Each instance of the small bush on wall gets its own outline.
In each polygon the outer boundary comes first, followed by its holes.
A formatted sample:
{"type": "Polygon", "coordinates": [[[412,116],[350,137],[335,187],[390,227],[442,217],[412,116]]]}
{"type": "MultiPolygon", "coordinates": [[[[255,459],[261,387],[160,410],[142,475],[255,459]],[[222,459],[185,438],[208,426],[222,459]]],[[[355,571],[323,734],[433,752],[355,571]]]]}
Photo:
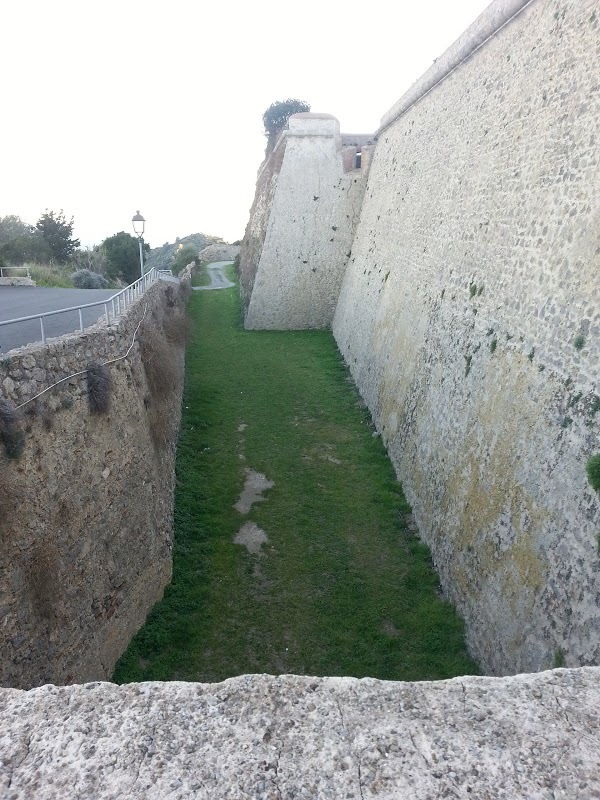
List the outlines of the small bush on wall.
{"type": "Polygon", "coordinates": [[[600,453],[599,453],[589,459],[586,465],[586,470],[590,483],[596,492],[600,492],[600,453]]]}
{"type": "Polygon", "coordinates": [[[19,458],[23,450],[25,442],[25,435],[20,426],[20,415],[8,401],[0,398],[0,440],[2,441],[7,457],[14,459],[19,458]]]}
{"type": "Polygon", "coordinates": [[[140,339],[140,347],[141,357],[151,394],[153,398],[163,399],[171,395],[177,383],[179,375],[178,367],[173,350],[167,341],[165,336],[149,323],[143,329],[140,339]]]}
{"type": "Polygon", "coordinates": [[[190,341],[192,328],[190,319],[184,315],[170,315],[163,320],[163,330],[168,341],[172,344],[180,346],[190,341]]]}
{"type": "Polygon", "coordinates": [[[91,412],[99,414],[109,412],[112,389],[112,377],[108,366],[96,363],[91,363],[87,369],[88,404],[91,412]]]}

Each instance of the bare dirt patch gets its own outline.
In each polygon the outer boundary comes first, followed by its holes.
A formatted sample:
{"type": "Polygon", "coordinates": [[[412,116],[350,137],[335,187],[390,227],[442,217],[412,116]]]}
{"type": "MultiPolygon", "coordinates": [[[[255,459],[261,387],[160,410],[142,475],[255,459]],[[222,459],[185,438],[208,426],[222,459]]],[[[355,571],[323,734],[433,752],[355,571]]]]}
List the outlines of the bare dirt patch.
{"type": "Polygon", "coordinates": [[[235,543],[245,546],[249,553],[255,555],[262,555],[261,549],[262,545],[268,542],[268,538],[265,532],[252,522],[246,522],[237,533],[234,539],[235,543]]]}
{"type": "Polygon", "coordinates": [[[246,479],[244,487],[237,502],[235,503],[234,508],[242,514],[247,514],[250,510],[253,504],[267,499],[263,496],[263,492],[273,487],[274,483],[267,479],[265,475],[248,468],[245,469],[246,479]]]}

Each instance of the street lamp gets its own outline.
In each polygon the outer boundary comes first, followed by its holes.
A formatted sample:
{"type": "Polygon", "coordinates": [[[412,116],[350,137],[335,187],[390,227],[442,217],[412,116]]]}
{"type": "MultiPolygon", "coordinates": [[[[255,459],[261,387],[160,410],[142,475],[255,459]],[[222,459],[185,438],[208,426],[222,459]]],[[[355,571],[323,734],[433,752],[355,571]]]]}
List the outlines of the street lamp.
{"type": "Polygon", "coordinates": [[[142,278],[144,274],[143,249],[143,237],[145,222],[145,220],[138,210],[132,219],[133,228],[139,242],[140,265],[141,273],[142,278]]]}

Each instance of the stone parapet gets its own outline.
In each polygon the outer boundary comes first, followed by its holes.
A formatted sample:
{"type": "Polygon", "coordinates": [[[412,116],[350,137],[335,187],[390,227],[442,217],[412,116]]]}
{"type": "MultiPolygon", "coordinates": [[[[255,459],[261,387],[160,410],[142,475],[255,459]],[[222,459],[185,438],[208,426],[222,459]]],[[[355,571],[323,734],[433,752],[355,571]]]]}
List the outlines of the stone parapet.
{"type": "Polygon", "coordinates": [[[35,281],[28,277],[0,277],[0,286],[36,286],[35,281]]]}
{"type": "Polygon", "coordinates": [[[424,75],[418,80],[382,118],[380,128],[377,132],[378,137],[389,126],[449,75],[461,64],[473,55],[481,47],[535,0],[494,0],[475,21],[434,63],[424,75]]]}
{"type": "Polygon", "coordinates": [[[439,682],[399,683],[368,679],[246,675],[215,684],[182,683],[144,683],[121,686],[98,683],[67,687],[46,686],[27,692],[0,689],[0,794],[12,800],[63,800],[68,797],[90,800],[118,800],[122,798],[194,800],[270,800],[276,798],[415,800],[463,796],[480,800],[550,800],[558,797],[585,800],[600,796],[600,751],[597,734],[600,723],[600,668],[562,670],[502,679],[468,677],[439,682]]]}

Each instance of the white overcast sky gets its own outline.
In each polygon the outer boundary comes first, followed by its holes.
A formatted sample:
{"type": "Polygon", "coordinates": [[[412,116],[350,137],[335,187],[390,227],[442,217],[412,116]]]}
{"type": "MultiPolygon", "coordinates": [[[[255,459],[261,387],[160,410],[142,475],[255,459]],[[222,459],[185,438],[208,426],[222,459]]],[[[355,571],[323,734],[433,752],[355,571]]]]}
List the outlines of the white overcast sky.
{"type": "Polygon", "coordinates": [[[17,214],[33,224],[47,207],[75,216],[75,233],[87,247],[120,230],[131,231],[131,217],[138,208],[146,219],[146,239],[153,247],[196,231],[231,240],[242,238],[265,145],[261,116],[271,102],[293,96],[310,102],[313,111],[335,114],[344,132],[374,132],[382,116],[432,63],[482,12],[490,0],[387,0],[335,2],[325,0],[232,2],[228,0],[144,0],[52,0],[3,0],[0,16],[1,39],[0,60],[2,122],[0,128],[0,215],[17,214]]]}

